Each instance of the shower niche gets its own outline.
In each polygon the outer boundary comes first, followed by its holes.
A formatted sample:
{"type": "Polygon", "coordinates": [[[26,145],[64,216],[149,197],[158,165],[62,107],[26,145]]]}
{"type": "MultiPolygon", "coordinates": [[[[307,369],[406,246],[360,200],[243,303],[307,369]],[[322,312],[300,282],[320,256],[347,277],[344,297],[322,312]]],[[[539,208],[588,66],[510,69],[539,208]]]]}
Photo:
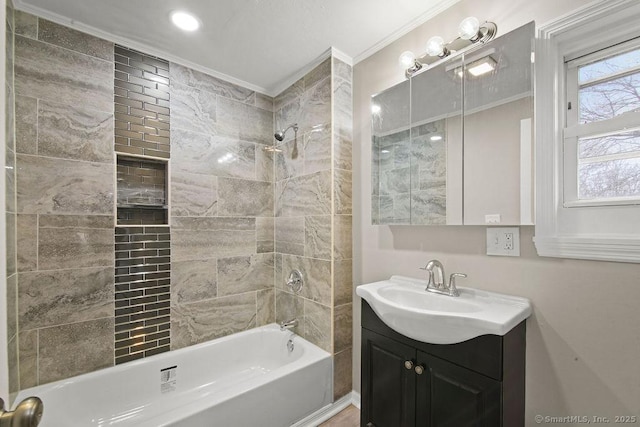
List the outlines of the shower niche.
{"type": "Polygon", "coordinates": [[[146,158],[123,156],[117,155],[117,225],[121,226],[132,225],[168,225],[168,163],[164,161],[146,158]]]}

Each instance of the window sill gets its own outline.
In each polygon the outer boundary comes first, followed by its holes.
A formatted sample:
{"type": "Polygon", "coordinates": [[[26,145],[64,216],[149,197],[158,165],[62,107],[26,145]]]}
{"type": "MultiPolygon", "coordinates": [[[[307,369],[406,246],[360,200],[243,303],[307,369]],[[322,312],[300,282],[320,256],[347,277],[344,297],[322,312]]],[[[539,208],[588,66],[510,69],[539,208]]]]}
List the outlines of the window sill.
{"type": "Polygon", "coordinates": [[[640,239],[633,238],[593,236],[573,237],[545,237],[535,236],[534,243],[539,256],[593,260],[635,263],[640,263],[640,239]]]}

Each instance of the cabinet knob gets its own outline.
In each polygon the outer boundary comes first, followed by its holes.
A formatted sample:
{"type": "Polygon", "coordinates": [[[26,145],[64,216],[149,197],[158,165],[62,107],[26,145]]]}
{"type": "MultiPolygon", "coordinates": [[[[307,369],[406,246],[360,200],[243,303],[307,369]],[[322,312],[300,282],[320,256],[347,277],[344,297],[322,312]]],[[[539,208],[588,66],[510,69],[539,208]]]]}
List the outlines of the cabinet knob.
{"type": "Polygon", "coordinates": [[[421,375],[423,374],[424,370],[424,369],[421,365],[417,365],[416,367],[415,365],[415,370],[416,374],[421,375]]]}
{"type": "Polygon", "coordinates": [[[406,360],[404,363],[404,365],[407,370],[411,370],[414,366],[414,363],[410,360],[406,360]]]}

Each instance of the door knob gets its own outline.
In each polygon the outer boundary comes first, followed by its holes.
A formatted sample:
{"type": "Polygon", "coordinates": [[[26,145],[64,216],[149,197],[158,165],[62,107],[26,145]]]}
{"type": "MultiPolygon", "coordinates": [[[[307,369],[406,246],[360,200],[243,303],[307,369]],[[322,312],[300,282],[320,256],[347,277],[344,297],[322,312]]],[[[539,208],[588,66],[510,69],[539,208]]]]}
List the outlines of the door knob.
{"type": "Polygon", "coordinates": [[[424,369],[421,365],[417,365],[416,364],[415,369],[416,374],[421,375],[423,374],[424,370],[424,369]]]}
{"type": "Polygon", "coordinates": [[[404,365],[407,370],[411,370],[414,366],[413,362],[410,360],[406,360],[404,363],[404,365]]]}

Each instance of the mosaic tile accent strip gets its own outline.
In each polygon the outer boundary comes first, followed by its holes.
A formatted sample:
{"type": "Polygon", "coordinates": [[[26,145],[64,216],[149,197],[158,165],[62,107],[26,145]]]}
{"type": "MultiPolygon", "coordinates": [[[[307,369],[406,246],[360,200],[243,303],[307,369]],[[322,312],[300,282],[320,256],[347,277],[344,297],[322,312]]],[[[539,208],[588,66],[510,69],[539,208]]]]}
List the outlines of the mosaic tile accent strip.
{"type": "Polygon", "coordinates": [[[115,363],[119,364],[170,350],[170,227],[146,226],[144,227],[116,227],[115,232],[115,363]]]}
{"type": "Polygon", "coordinates": [[[170,158],[170,95],[169,62],[159,58],[141,53],[115,44],[114,53],[115,68],[114,75],[115,133],[115,148],[116,152],[165,158],[170,158]]]}

